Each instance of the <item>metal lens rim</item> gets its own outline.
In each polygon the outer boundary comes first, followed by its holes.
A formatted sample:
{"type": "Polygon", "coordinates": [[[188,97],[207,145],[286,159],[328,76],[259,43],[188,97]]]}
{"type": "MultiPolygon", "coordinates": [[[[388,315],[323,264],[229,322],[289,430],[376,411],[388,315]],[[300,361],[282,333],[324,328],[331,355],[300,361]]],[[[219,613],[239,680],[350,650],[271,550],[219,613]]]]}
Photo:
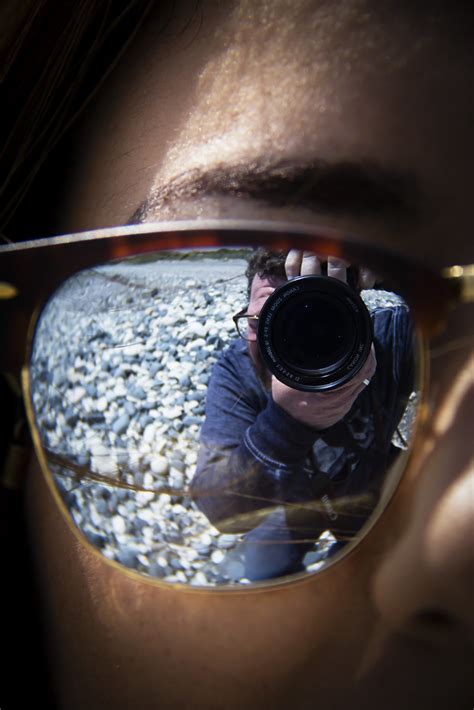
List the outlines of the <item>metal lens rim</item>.
{"type": "MultiPolygon", "coordinates": [[[[128,577],[136,583],[145,584],[169,590],[174,587],[180,593],[203,594],[251,594],[305,582],[315,577],[316,572],[296,574],[290,576],[256,582],[249,586],[220,585],[211,587],[195,587],[179,584],[173,585],[158,578],[148,577],[113,560],[107,558],[92,544],[75,524],[55,484],[40,437],[36,422],[32,401],[29,364],[22,369],[22,382],[28,418],[33,437],[34,445],[41,467],[49,488],[62,515],[76,539],[101,563],[112,568],[121,575],[128,577]]],[[[347,556],[370,531],[380,518],[407,468],[417,441],[419,430],[427,414],[426,397],[428,378],[428,352],[427,342],[423,335],[423,329],[419,328],[416,349],[417,354],[416,363],[417,375],[415,379],[415,385],[421,396],[410,450],[397,461],[393,471],[386,472],[390,477],[383,497],[379,502],[358,536],[339,554],[326,562],[324,568],[317,571],[317,575],[328,570],[342,558],[347,556]]],[[[36,310],[30,322],[27,355],[27,364],[31,354],[32,337],[36,318],[39,314],[36,310]]],[[[138,247],[137,254],[142,252],[138,247]]],[[[84,248],[88,247],[85,241],[84,248]]]]}

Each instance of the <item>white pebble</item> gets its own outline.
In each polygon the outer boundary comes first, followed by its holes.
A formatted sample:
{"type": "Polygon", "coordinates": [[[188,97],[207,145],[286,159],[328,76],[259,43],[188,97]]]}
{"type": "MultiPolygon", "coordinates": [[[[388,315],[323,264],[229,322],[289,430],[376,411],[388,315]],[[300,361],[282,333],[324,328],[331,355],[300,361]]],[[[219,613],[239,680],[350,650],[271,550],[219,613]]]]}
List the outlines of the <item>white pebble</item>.
{"type": "Polygon", "coordinates": [[[156,475],[164,475],[168,472],[169,468],[168,462],[166,458],[162,456],[154,456],[150,462],[150,468],[152,472],[156,475]]]}
{"type": "Polygon", "coordinates": [[[164,418],[172,420],[178,418],[183,412],[183,407],[177,405],[173,407],[165,407],[161,410],[161,414],[164,418]]]}
{"type": "Polygon", "coordinates": [[[204,545],[211,545],[213,541],[211,537],[208,533],[203,533],[200,538],[200,542],[204,545]]]}
{"type": "Polygon", "coordinates": [[[144,443],[149,444],[152,442],[155,436],[156,432],[156,427],[154,423],[150,423],[145,427],[142,438],[144,443]]]}
{"type": "Polygon", "coordinates": [[[109,404],[108,400],[106,396],[102,396],[104,397],[99,398],[96,403],[96,410],[99,412],[103,412],[108,408],[109,404]]]}
{"type": "Polygon", "coordinates": [[[225,556],[223,552],[220,550],[216,550],[211,554],[211,559],[214,564],[218,564],[222,562],[225,556]]]}
{"type": "Polygon", "coordinates": [[[85,388],[81,387],[75,387],[68,395],[68,403],[72,404],[76,404],[86,395],[86,391],[85,388]]]}
{"type": "Polygon", "coordinates": [[[143,480],[143,484],[144,488],[148,488],[149,489],[153,488],[154,484],[154,478],[149,472],[144,474],[143,480]]]}
{"type": "Polygon", "coordinates": [[[205,337],[207,332],[207,328],[202,324],[198,321],[194,321],[196,322],[189,323],[184,330],[183,334],[185,337],[196,336],[201,338],[205,337]]]}
{"type": "Polygon", "coordinates": [[[121,516],[117,515],[112,518],[112,528],[115,534],[118,535],[122,535],[125,533],[126,529],[126,524],[124,518],[121,516]]]}
{"type": "Polygon", "coordinates": [[[91,462],[91,467],[93,471],[101,475],[107,476],[108,475],[116,475],[118,470],[117,464],[112,458],[102,457],[94,457],[93,455],[91,462]]]}
{"type": "Polygon", "coordinates": [[[191,580],[191,585],[196,586],[208,586],[208,581],[204,573],[200,571],[198,571],[191,580]]]}
{"type": "Polygon", "coordinates": [[[143,506],[149,503],[153,500],[155,496],[155,492],[145,492],[141,491],[137,493],[135,498],[137,505],[142,506],[143,506]]]}
{"type": "Polygon", "coordinates": [[[123,385],[123,381],[119,380],[115,386],[113,391],[116,398],[123,397],[127,396],[127,390],[124,384],[123,385]]]}
{"type": "Polygon", "coordinates": [[[146,543],[149,544],[152,542],[153,538],[153,528],[149,526],[145,526],[142,530],[143,537],[146,543]]]}
{"type": "Polygon", "coordinates": [[[102,442],[95,440],[93,444],[92,442],[89,449],[92,456],[97,457],[111,457],[111,452],[102,442]]]}

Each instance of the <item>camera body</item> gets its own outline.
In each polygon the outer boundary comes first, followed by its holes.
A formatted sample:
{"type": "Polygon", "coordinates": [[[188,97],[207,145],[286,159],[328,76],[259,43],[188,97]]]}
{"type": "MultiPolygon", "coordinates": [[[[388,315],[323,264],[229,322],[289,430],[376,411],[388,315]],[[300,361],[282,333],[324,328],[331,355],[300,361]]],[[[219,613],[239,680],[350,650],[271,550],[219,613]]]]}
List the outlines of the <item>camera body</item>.
{"type": "Polygon", "coordinates": [[[257,339],[262,357],[267,367],[281,382],[297,390],[313,392],[333,389],[352,379],[363,366],[369,354],[373,338],[372,322],[368,310],[355,288],[337,279],[326,276],[299,276],[278,287],[266,301],[259,316],[257,339]]]}

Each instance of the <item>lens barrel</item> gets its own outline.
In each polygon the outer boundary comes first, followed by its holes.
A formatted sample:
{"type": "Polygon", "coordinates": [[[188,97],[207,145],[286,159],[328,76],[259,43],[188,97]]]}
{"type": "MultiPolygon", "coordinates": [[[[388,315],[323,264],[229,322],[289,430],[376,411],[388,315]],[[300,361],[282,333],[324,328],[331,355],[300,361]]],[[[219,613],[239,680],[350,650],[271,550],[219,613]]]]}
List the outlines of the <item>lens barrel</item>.
{"type": "Polygon", "coordinates": [[[325,276],[303,276],[292,279],[278,288],[266,301],[260,314],[257,338],[263,360],[271,372],[283,383],[295,389],[306,391],[322,391],[336,388],[352,378],[361,369],[369,354],[373,338],[371,318],[365,304],[354,289],[338,279],[325,276]]]}

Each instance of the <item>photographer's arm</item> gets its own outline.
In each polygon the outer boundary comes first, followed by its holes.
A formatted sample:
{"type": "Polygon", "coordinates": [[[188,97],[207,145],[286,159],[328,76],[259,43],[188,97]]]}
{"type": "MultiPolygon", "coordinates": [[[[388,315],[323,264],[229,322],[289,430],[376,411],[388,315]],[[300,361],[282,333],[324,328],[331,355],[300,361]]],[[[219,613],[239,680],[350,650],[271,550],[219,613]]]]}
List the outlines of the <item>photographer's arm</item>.
{"type": "Polygon", "coordinates": [[[201,435],[201,444],[197,468],[191,490],[197,504],[213,524],[224,530],[242,531],[251,529],[277,505],[296,497],[307,498],[311,496],[309,472],[305,471],[305,460],[318,435],[312,428],[295,420],[264,394],[263,388],[249,385],[250,369],[243,371],[242,362],[251,367],[250,359],[245,354],[238,360],[232,352],[227,352],[215,368],[209,386],[206,407],[206,418],[201,435]]]}

